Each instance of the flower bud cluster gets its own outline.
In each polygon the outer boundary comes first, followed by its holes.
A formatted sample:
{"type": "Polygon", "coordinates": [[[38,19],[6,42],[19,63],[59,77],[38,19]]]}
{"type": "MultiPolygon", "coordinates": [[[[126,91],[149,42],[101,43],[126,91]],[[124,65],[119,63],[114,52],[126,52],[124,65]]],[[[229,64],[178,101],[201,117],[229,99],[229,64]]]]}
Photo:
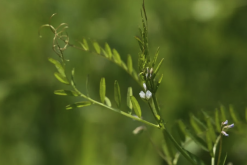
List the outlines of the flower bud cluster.
{"type": "Polygon", "coordinates": [[[139,93],[140,97],[147,100],[151,98],[152,97],[152,93],[148,90],[147,91],[147,87],[145,83],[143,83],[143,85],[144,91],[142,91],[139,93]]]}
{"type": "Polygon", "coordinates": [[[230,135],[226,133],[227,130],[234,127],[234,123],[229,125],[228,124],[228,120],[226,120],[226,121],[221,123],[222,129],[221,133],[223,134],[221,135],[228,136],[230,135]]]}
{"type": "Polygon", "coordinates": [[[145,77],[146,75],[146,79],[149,79],[147,78],[151,79],[153,71],[153,68],[150,69],[150,71],[148,67],[147,66],[147,71],[145,77]]]}

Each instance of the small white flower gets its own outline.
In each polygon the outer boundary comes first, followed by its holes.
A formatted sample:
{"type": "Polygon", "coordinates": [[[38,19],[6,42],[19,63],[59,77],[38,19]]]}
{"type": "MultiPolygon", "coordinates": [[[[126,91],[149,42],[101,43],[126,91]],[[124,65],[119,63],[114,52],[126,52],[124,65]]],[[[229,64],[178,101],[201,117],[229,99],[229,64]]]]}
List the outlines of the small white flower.
{"type": "Polygon", "coordinates": [[[145,94],[142,90],[139,94],[141,98],[145,99],[145,94]]]}
{"type": "Polygon", "coordinates": [[[224,136],[228,136],[230,135],[225,132],[225,131],[221,131],[221,132],[224,136]]]}
{"type": "Polygon", "coordinates": [[[152,93],[148,90],[147,89],[146,95],[146,99],[150,99],[152,97],[152,93]]]}

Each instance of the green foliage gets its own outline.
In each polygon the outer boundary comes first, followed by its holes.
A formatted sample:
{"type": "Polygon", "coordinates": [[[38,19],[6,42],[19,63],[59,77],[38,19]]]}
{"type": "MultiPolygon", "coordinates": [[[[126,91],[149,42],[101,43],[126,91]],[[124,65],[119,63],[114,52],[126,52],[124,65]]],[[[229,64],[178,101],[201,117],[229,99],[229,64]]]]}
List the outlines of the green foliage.
{"type": "MultiPolygon", "coordinates": [[[[141,37],[135,37],[139,45],[141,51],[138,58],[138,65],[140,80],[133,66],[131,54],[127,56],[127,65],[122,59],[120,55],[116,49],[111,49],[109,45],[106,42],[104,49],[95,41],[89,42],[85,39],[80,42],[81,47],[78,47],[69,43],[69,38],[66,34],[64,40],[61,33],[65,30],[64,29],[60,31],[49,24],[44,26],[49,26],[55,35],[53,44],[55,52],[59,55],[61,62],[62,63],[49,57],[49,61],[54,64],[58,72],[55,73],[55,77],[61,82],[72,86],[73,90],[56,90],[54,93],[58,95],[67,96],[78,96],[88,100],[74,103],[66,106],[66,110],[88,106],[94,104],[103,107],[120,114],[144,123],[156,128],[158,128],[163,132],[164,140],[162,147],[165,155],[161,156],[170,165],[176,165],[179,155],[183,155],[192,165],[204,165],[205,163],[199,158],[185,149],[186,145],[186,139],[192,140],[194,142],[202,149],[209,153],[212,158],[211,162],[215,162],[216,147],[219,142],[219,138],[222,142],[222,135],[217,137],[216,132],[221,132],[222,128],[219,123],[227,119],[227,113],[225,109],[221,104],[220,111],[216,109],[213,118],[204,111],[202,111],[203,117],[197,117],[191,113],[187,127],[185,123],[180,120],[172,127],[171,134],[166,127],[165,123],[161,115],[159,105],[155,94],[163,78],[163,73],[158,80],[155,79],[164,61],[163,57],[157,65],[156,64],[159,53],[159,47],[151,60],[148,44],[147,19],[144,3],[144,1],[141,13],[142,23],[142,28],[140,28],[140,33],[141,37]],[[71,81],[70,84],[65,73],[65,61],[63,53],[67,46],[71,46],[82,50],[91,52],[106,58],[119,66],[124,70],[141,85],[145,83],[144,90],[140,95],[149,107],[155,119],[157,124],[152,123],[142,119],[142,112],[139,103],[133,94],[132,87],[129,87],[127,91],[127,107],[129,108],[128,113],[113,107],[110,100],[106,95],[106,87],[105,78],[101,78],[99,91],[101,103],[84,94],[77,89],[74,79],[74,68],[71,73],[71,81]],[[65,44],[62,48],[57,41],[57,40],[61,39],[65,44]],[[132,116],[132,108],[135,113],[138,117],[132,116]]],[[[121,106],[121,95],[119,83],[115,79],[114,86],[114,99],[118,108],[121,106]]],[[[238,125],[242,124],[232,106],[230,106],[229,111],[234,122],[238,125]]],[[[66,24],[61,24],[60,27],[67,28],[66,24]]],[[[88,94],[87,84],[89,83],[87,79],[86,88],[88,94]]],[[[225,165],[226,156],[223,162],[225,165]]]]}
{"type": "Polygon", "coordinates": [[[114,98],[116,103],[118,107],[120,107],[121,101],[121,96],[120,89],[117,79],[114,83],[114,98]]]}
{"type": "Polygon", "coordinates": [[[132,103],[135,114],[140,118],[141,118],[141,114],[142,115],[140,106],[138,102],[134,96],[130,96],[131,103],[132,103]]]}
{"type": "Polygon", "coordinates": [[[68,90],[58,90],[54,91],[54,94],[64,96],[79,96],[79,95],[76,91],[68,90]]]}
{"type": "Polygon", "coordinates": [[[100,89],[99,92],[101,101],[103,104],[105,100],[106,90],[105,78],[103,78],[105,77],[101,78],[100,83],[100,89]]]}
{"type": "Polygon", "coordinates": [[[127,94],[127,105],[129,109],[129,114],[133,113],[132,112],[133,106],[130,98],[132,98],[130,97],[134,95],[133,94],[132,87],[128,87],[127,94]]]}
{"type": "Polygon", "coordinates": [[[82,102],[77,102],[73,104],[68,105],[66,106],[66,110],[71,110],[72,109],[79,108],[87,106],[90,106],[92,103],[89,101],[80,101],[82,102]]]}

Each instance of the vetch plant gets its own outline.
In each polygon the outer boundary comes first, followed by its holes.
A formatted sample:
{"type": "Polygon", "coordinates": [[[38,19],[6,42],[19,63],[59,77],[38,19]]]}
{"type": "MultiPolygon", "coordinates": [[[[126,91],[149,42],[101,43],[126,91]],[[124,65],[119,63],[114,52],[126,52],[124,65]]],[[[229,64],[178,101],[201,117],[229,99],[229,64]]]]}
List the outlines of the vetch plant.
{"type": "MultiPolygon", "coordinates": [[[[190,142],[194,142],[203,150],[209,153],[211,157],[211,165],[215,165],[216,161],[216,151],[218,147],[217,165],[224,165],[226,161],[226,155],[222,160],[221,156],[222,150],[222,139],[229,135],[227,132],[228,128],[233,128],[234,124],[228,125],[228,121],[226,119],[226,112],[223,106],[215,110],[215,115],[210,116],[206,112],[202,111],[202,120],[192,114],[190,115],[189,124],[179,120],[174,123],[171,131],[166,127],[165,121],[161,115],[161,110],[156,95],[163,78],[163,74],[158,74],[164,59],[163,57],[158,63],[159,47],[153,56],[150,55],[149,50],[147,24],[148,21],[145,9],[144,1],[143,1],[141,13],[142,27],[140,30],[140,37],[135,37],[139,45],[140,51],[138,59],[138,65],[133,65],[132,58],[129,54],[127,58],[127,63],[124,62],[117,50],[113,49],[106,43],[104,47],[102,47],[96,42],[89,42],[85,39],[79,42],[80,46],[74,45],[70,43],[69,38],[65,31],[68,27],[67,23],[62,23],[56,28],[49,23],[40,27],[49,27],[54,35],[53,40],[53,51],[60,57],[60,62],[50,57],[49,61],[54,64],[57,70],[54,74],[58,81],[71,87],[71,89],[65,89],[55,90],[55,95],[68,96],[72,96],[84,98],[84,101],[76,102],[66,106],[67,110],[89,106],[97,105],[127,117],[143,123],[153,128],[158,129],[162,132],[164,141],[163,150],[157,153],[170,165],[176,165],[181,155],[192,165],[205,165],[205,163],[202,159],[188,151],[186,147],[190,142]],[[121,102],[121,92],[119,84],[116,79],[114,83],[114,97],[117,107],[112,106],[110,98],[107,97],[106,92],[106,82],[104,76],[100,81],[100,91],[99,89],[100,100],[98,101],[89,96],[86,82],[86,92],[79,91],[75,82],[74,77],[75,69],[72,70],[70,76],[65,71],[66,64],[68,61],[64,56],[64,50],[71,47],[96,54],[105,58],[113,62],[124,70],[143,88],[138,97],[133,96],[132,86],[127,89],[127,105],[129,109],[126,111],[119,109],[120,105],[124,103],[121,102]],[[148,121],[142,118],[142,111],[138,101],[138,100],[143,99],[151,111],[156,122],[154,123],[148,121]],[[135,70],[134,66],[137,66],[138,72],[135,70]],[[58,44],[62,41],[64,45],[58,44]],[[227,121],[221,123],[219,122],[225,120],[227,121]]],[[[232,107],[230,107],[230,114],[236,125],[241,125],[237,116],[232,107]]],[[[139,126],[132,133],[137,134],[148,129],[146,126],[139,126]]]]}

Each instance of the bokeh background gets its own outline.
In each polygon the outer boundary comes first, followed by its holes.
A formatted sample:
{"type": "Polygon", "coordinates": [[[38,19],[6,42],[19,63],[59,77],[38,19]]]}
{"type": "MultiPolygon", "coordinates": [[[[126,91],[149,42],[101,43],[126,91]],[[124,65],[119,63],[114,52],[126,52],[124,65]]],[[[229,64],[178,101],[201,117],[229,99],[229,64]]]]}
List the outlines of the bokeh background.
{"type": "MultiPolygon", "coordinates": [[[[69,24],[68,34],[72,43],[76,43],[84,37],[96,40],[102,45],[107,41],[112,48],[117,49],[123,60],[127,60],[127,55],[131,54],[137,70],[138,45],[134,38],[138,33],[138,29],[141,25],[140,12],[142,1],[93,0],[56,0],[52,1],[44,0],[37,0],[7,1],[1,0],[0,5],[0,146],[0,165],[7,165],[116,165],[136,165],[165,164],[155,151],[146,134],[135,136],[132,131],[142,124],[97,106],[93,106],[69,111],[64,110],[66,105],[79,100],[78,98],[57,96],[52,93],[57,89],[70,89],[69,87],[58,82],[53,75],[55,68],[46,58],[50,57],[57,58],[52,49],[52,41],[53,35],[47,27],[41,31],[43,38],[39,38],[38,31],[40,26],[49,22],[50,16],[54,13],[59,13],[52,19],[52,23],[55,27],[64,22],[69,24]]],[[[228,106],[232,104],[242,119],[246,105],[247,83],[247,2],[238,0],[146,0],[146,10],[148,17],[150,54],[154,54],[156,49],[160,45],[160,59],[165,58],[161,71],[164,75],[163,81],[158,94],[163,116],[167,124],[171,125],[177,119],[187,120],[190,112],[197,114],[202,109],[210,114],[220,105],[228,106]]],[[[101,77],[106,77],[107,91],[107,96],[113,100],[113,86],[114,80],[118,80],[121,87],[123,103],[126,99],[127,87],[132,86],[136,97],[141,89],[121,68],[99,56],[74,49],[69,47],[65,52],[66,59],[70,59],[67,69],[76,68],[76,80],[80,90],[85,92],[86,78],[89,74],[89,90],[92,97],[99,100],[99,82],[101,77]]],[[[239,165],[247,164],[246,149],[247,145],[246,136],[232,133],[226,142],[226,150],[229,154],[228,161],[239,165]]],[[[150,128],[148,132],[157,146],[162,145],[162,136],[158,130],[150,128]]],[[[144,118],[150,121],[154,121],[146,105],[140,100],[144,118]]],[[[208,160],[209,156],[200,151],[196,146],[192,146],[191,150],[208,160]]],[[[187,164],[185,160],[181,159],[178,164],[187,164]]]]}

